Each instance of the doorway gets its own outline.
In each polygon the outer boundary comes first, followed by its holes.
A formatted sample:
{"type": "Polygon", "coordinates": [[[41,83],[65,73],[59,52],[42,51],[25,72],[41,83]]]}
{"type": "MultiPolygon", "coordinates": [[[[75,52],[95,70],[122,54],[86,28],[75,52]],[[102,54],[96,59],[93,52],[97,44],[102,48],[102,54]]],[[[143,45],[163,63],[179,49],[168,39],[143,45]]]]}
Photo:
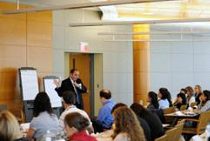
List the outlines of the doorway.
{"type": "Polygon", "coordinates": [[[84,84],[87,88],[87,93],[83,94],[82,94],[84,106],[84,110],[90,115],[91,115],[91,98],[92,98],[91,94],[94,93],[91,91],[93,91],[91,87],[92,86],[91,82],[92,78],[91,73],[93,68],[91,68],[92,66],[92,62],[95,60],[91,60],[92,58],[92,54],[88,54],[74,53],[70,53],[69,56],[69,69],[78,69],[80,73],[80,77],[84,84]]]}
{"type": "Polygon", "coordinates": [[[74,68],[78,69],[80,73],[80,77],[84,84],[87,88],[87,93],[83,94],[82,93],[84,105],[84,109],[90,116],[94,116],[98,114],[98,111],[101,106],[99,96],[99,92],[103,87],[103,65],[102,54],[98,53],[97,54],[89,53],[65,53],[65,73],[67,77],[69,75],[69,71],[74,68]]]}

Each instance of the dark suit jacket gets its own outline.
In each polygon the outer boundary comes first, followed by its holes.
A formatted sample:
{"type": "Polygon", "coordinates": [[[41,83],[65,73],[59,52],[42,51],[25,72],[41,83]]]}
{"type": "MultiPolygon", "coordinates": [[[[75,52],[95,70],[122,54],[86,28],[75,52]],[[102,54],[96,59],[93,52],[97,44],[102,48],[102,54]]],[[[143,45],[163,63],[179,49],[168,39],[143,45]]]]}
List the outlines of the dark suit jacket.
{"type": "Polygon", "coordinates": [[[77,100],[75,101],[77,101],[75,105],[79,108],[82,109],[83,109],[83,102],[82,95],[80,94],[85,93],[87,92],[87,88],[85,87],[80,79],[76,81],[79,82],[80,82],[82,86],[82,89],[75,87],[77,90],[77,96],[75,90],[71,81],[70,78],[66,78],[68,79],[63,80],[60,87],[56,88],[55,89],[60,97],[62,97],[62,93],[65,91],[70,91],[74,92],[77,97],[78,95],[79,102],[79,104],[77,100]]]}

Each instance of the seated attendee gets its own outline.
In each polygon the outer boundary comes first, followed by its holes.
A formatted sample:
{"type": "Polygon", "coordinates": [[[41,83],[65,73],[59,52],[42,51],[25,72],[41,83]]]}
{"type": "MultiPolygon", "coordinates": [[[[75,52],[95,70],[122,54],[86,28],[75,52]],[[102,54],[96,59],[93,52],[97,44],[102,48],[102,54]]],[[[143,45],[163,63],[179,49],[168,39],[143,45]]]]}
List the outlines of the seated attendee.
{"type": "Polygon", "coordinates": [[[150,103],[149,104],[147,107],[148,110],[160,109],[159,108],[158,98],[156,93],[152,91],[151,90],[148,94],[148,99],[146,100],[150,103]]]}
{"type": "Polygon", "coordinates": [[[84,116],[86,118],[87,118],[90,123],[88,129],[89,132],[93,132],[92,123],[90,120],[90,119],[87,113],[84,111],[78,108],[74,105],[76,101],[76,97],[74,92],[69,91],[65,91],[65,93],[64,91],[62,95],[63,105],[65,110],[64,111],[61,115],[59,121],[60,130],[64,129],[64,120],[66,115],[73,112],[77,112],[84,116]]]}
{"type": "Polygon", "coordinates": [[[30,124],[30,127],[27,136],[29,139],[33,139],[33,138],[37,141],[41,140],[47,132],[48,130],[52,132],[56,132],[58,131],[59,123],[57,116],[54,114],[53,113],[50,100],[46,92],[41,92],[40,93],[39,92],[35,98],[34,103],[34,107],[33,112],[34,116],[30,124]]]}
{"type": "Polygon", "coordinates": [[[138,117],[140,117],[145,120],[148,124],[150,128],[151,132],[151,136],[152,140],[154,140],[159,137],[163,135],[164,134],[164,130],[162,124],[160,120],[157,116],[158,115],[154,114],[150,111],[146,109],[141,105],[137,103],[135,103],[130,106],[130,107],[134,112],[137,116],[138,117]]]}
{"type": "Polygon", "coordinates": [[[195,93],[195,101],[197,104],[198,106],[200,103],[200,98],[198,97],[200,97],[202,93],[202,89],[200,85],[195,85],[194,89],[195,93]]]}
{"type": "Polygon", "coordinates": [[[185,88],[181,88],[180,93],[182,93],[186,95],[187,94],[187,90],[185,88]]]}
{"type": "Polygon", "coordinates": [[[100,92],[100,100],[103,106],[100,108],[98,116],[96,120],[96,121],[93,122],[93,126],[95,130],[95,132],[101,132],[105,129],[110,129],[112,125],[113,121],[113,118],[111,112],[112,109],[115,104],[111,98],[111,94],[110,90],[104,89],[103,88],[100,92]]]}
{"type": "Polygon", "coordinates": [[[185,88],[187,91],[186,95],[187,93],[187,102],[190,107],[191,105],[191,104],[195,102],[195,98],[193,88],[190,86],[189,86],[185,88]]]}
{"type": "Polygon", "coordinates": [[[27,139],[24,139],[22,134],[20,130],[20,127],[17,120],[14,116],[14,115],[7,111],[3,111],[1,112],[0,113],[0,141],[24,141],[27,139]]]}
{"type": "Polygon", "coordinates": [[[200,112],[198,113],[208,111],[210,110],[210,91],[208,90],[204,90],[201,96],[200,97],[200,105],[199,103],[197,112],[200,112]]]}
{"type": "Polygon", "coordinates": [[[142,127],[139,124],[136,115],[134,114],[132,110],[126,107],[120,107],[115,110],[113,114],[114,118],[113,129],[113,136],[112,136],[114,141],[144,141],[146,140],[144,134],[142,127]]]}
{"type": "MultiPolygon", "coordinates": [[[[142,128],[144,132],[145,137],[147,141],[151,141],[151,132],[150,128],[148,124],[145,120],[140,117],[137,117],[141,127],[142,127],[142,128]]],[[[113,114],[115,110],[121,107],[127,107],[127,105],[123,103],[117,103],[113,108],[111,112],[113,114]]]]}
{"type": "Polygon", "coordinates": [[[152,91],[151,90],[148,94],[148,99],[146,100],[150,103],[149,104],[147,107],[148,110],[154,113],[158,116],[162,123],[166,122],[165,121],[165,118],[163,112],[163,110],[161,109],[159,109],[159,105],[158,98],[156,93],[152,91]]]}
{"type": "Polygon", "coordinates": [[[69,140],[70,141],[96,141],[96,138],[89,135],[86,130],[87,130],[88,126],[90,126],[90,124],[89,120],[79,113],[77,112],[71,112],[73,113],[68,113],[65,117],[64,121],[65,125],[65,129],[67,136],[69,140]]]}
{"type": "Polygon", "coordinates": [[[181,93],[179,93],[178,95],[177,93],[177,98],[175,102],[174,101],[174,106],[178,109],[180,110],[181,106],[188,104],[187,103],[186,97],[185,94],[181,93]]]}
{"type": "Polygon", "coordinates": [[[172,107],[171,97],[170,92],[165,88],[160,88],[159,91],[158,96],[160,100],[159,101],[159,109],[165,109],[170,107],[171,105],[172,107]]]}

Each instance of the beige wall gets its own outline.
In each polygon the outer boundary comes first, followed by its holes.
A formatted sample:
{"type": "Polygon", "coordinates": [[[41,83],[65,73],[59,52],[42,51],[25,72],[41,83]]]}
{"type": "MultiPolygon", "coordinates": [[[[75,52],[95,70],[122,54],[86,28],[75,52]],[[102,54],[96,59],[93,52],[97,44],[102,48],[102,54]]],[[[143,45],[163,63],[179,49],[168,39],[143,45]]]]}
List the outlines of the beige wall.
{"type": "MultiPolygon", "coordinates": [[[[0,76],[0,104],[6,104],[9,110],[13,111],[15,114],[19,114],[19,110],[21,109],[21,100],[19,92],[19,86],[18,82],[19,82],[17,74],[17,69],[20,67],[32,67],[37,68],[39,76],[40,77],[47,74],[51,73],[52,69],[52,43],[51,45],[52,40],[51,35],[52,37],[52,17],[51,12],[41,12],[39,13],[24,14],[8,15],[0,15],[0,76]]],[[[11,9],[15,9],[17,6],[9,3],[0,3],[0,9],[4,9],[6,10],[11,9]]]]}
{"type": "MultiPolygon", "coordinates": [[[[112,42],[108,42],[104,41],[104,37],[97,34],[103,32],[115,32],[124,33],[131,32],[133,28],[129,25],[115,26],[98,26],[76,27],[69,27],[69,23],[79,22],[100,21],[100,16],[96,11],[86,10],[86,11],[80,9],[76,10],[68,10],[54,11],[53,14],[53,71],[55,75],[62,76],[62,78],[67,77],[64,70],[65,66],[65,52],[80,52],[80,42],[87,42],[89,45],[89,51],[86,53],[92,53],[99,54],[103,57],[99,59],[103,62],[100,65],[101,69],[94,68],[100,72],[96,74],[99,80],[95,80],[95,91],[94,95],[95,99],[95,114],[97,114],[98,109],[101,105],[98,97],[99,93],[99,89],[103,88],[107,88],[111,90],[113,98],[116,102],[123,102],[129,105],[133,102],[133,51],[131,42],[118,42],[116,41],[112,42]],[[103,84],[98,86],[98,89],[96,84],[103,84]],[[81,20],[85,19],[85,21],[81,20]]],[[[132,39],[132,37],[130,36],[125,39],[132,39]]]]}

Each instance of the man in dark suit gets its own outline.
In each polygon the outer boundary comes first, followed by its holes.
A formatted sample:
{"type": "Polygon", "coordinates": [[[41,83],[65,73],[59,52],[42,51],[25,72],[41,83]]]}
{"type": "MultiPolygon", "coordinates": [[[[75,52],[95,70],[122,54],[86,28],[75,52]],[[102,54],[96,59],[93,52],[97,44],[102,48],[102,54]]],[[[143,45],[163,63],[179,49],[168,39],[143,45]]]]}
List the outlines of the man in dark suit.
{"type": "Polygon", "coordinates": [[[55,83],[57,87],[55,89],[60,97],[62,97],[63,92],[66,91],[71,91],[75,93],[76,97],[76,104],[75,104],[77,108],[82,109],[83,109],[83,104],[82,93],[86,93],[87,91],[87,89],[83,84],[80,78],[79,77],[79,71],[77,69],[73,69],[70,71],[70,75],[69,78],[66,79],[62,81],[61,85],[59,88],[60,82],[56,81],[55,82],[55,83]]]}

